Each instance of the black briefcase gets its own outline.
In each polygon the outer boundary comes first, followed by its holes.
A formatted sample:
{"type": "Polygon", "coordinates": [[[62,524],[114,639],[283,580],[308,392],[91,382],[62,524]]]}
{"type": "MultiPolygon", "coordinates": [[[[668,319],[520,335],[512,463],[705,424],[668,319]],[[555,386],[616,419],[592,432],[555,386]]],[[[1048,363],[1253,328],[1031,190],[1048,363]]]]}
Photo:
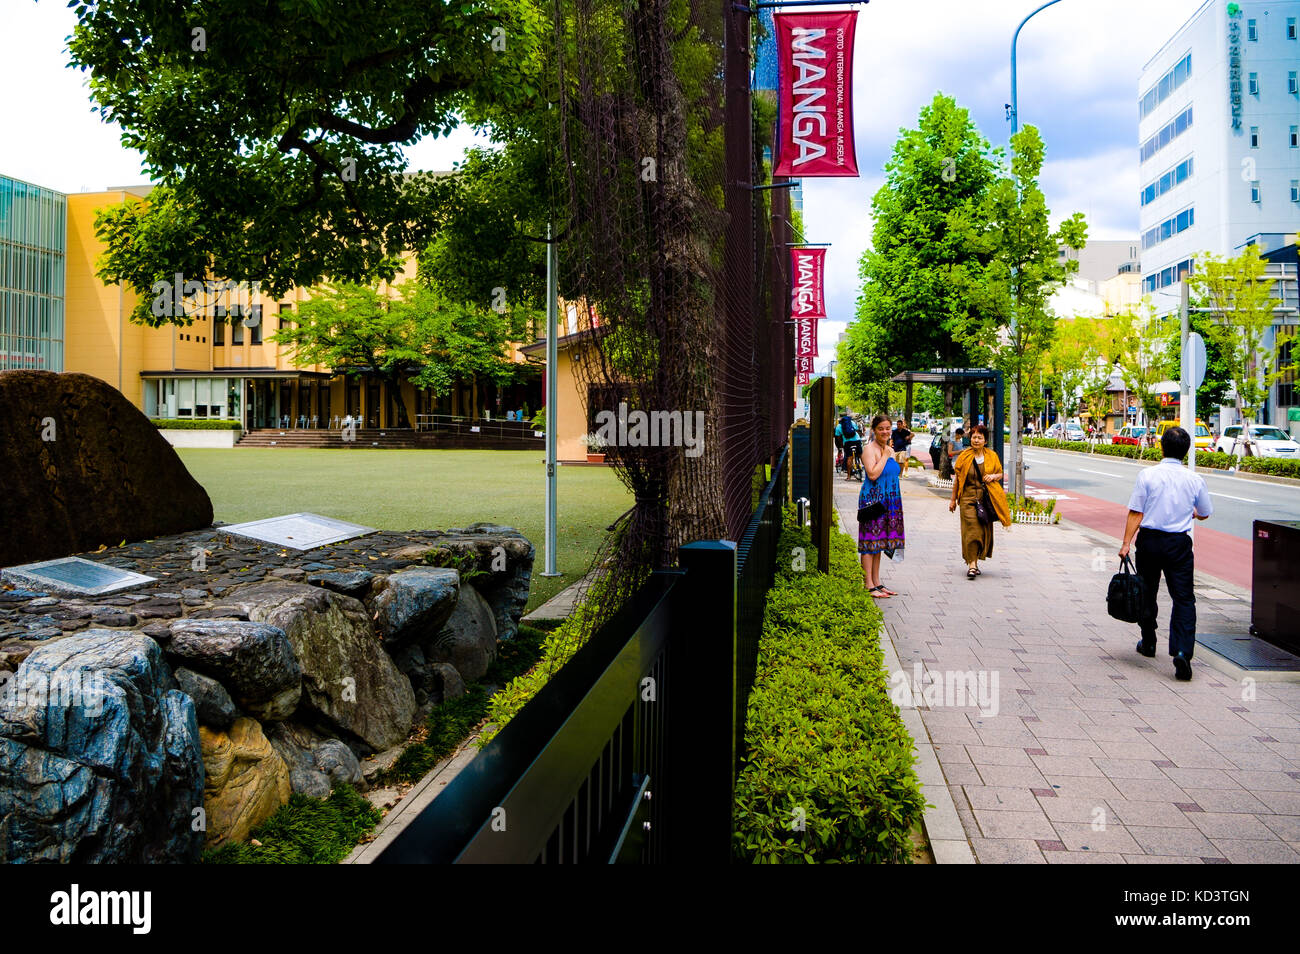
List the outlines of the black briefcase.
{"type": "Polygon", "coordinates": [[[1142,577],[1135,572],[1128,556],[1123,556],[1121,560],[1121,571],[1113,576],[1110,582],[1107,595],[1107,611],[1110,616],[1125,622],[1136,623],[1140,621],[1146,598],[1146,584],[1142,577]]]}

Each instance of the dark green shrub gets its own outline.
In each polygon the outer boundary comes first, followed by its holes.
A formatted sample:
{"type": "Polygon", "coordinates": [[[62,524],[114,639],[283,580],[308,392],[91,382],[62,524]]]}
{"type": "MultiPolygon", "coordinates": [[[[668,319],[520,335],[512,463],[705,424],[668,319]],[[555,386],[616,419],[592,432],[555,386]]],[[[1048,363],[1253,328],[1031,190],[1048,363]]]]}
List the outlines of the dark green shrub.
{"type": "Polygon", "coordinates": [[[240,421],[236,420],[208,419],[151,419],[151,423],[160,429],[203,430],[239,430],[242,426],[240,421]]]}
{"type": "MultiPolygon", "coordinates": [[[[786,556],[779,560],[776,586],[769,592],[754,689],[749,698],[743,767],[736,789],[733,848],[737,858],[756,863],[909,862],[910,834],[926,807],[913,766],[913,743],[890,697],[878,635],[881,613],[865,590],[855,547],[849,537],[832,533],[830,574],[793,570],[786,556]],[[804,831],[794,830],[801,816],[804,831]]],[[[789,516],[778,553],[804,547],[809,567],[815,567],[810,535],[789,516]]]]}
{"type": "Polygon", "coordinates": [[[342,860],[380,820],[381,812],[348,785],[338,785],[326,800],[296,794],[251,834],[261,844],[231,843],[204,852],[202,862],[210,864],[335,864],[342,860]]]}

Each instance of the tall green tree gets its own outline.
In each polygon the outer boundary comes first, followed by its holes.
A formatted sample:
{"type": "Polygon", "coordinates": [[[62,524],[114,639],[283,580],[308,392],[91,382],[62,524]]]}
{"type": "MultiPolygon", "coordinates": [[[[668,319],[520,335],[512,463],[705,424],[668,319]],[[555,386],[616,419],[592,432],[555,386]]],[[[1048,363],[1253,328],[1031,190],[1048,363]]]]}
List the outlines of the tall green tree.
{"type": "MultiPolygon", "coordinates": [[[[1060,246],[1078,250],[1086,244],[1086,225],[1081,213],[1075,212],[1053,232],[1049,223],[1050,211],[1038,182],[1047,149],[1036,127],[1027,125],[1012,137],[1009,169],[990,188],[980,215],[964,233],[971,254],[956,276],[968,299],[976,304],[958,323],[955,331],[976,357],[993,362],[1020,394],[1036,372],[1041,353],[1051,344],[1057,319],[1049,306],[1050,295],[1079,267],[1077,261],[1059,258],[1060,246]]],[[[1014,492],[1023,496],[1023,469],[1019,454],[1020,410],[1012,400],[1010,461],[1014,492]]]]}
{"type": "Polygon", "coordinates": [[[973,265],[978,268],[991,259],[992,251],[973,251],[968,236],[982,230],[986,214],[986,194],[996,176],[995,155],[968,115],[952,98],[939,93],[920,113],[917,129],[902,129],[886,168],[886,184],[873,196],[873,244],[861,257],[859,269],[863,285],[857,308],[857,320],[849,327],[845,380],[855,394],[898,371],[967,364],[968,350],[954,332],[970,321],[978,306],[959,276],[973,265]]]}
{"type": "MultiPolygon", "coordinates": [[[[433,176],[409,173],[399,146],[448,132],[463,120],[514,132],[525,118],[546,111],[541,79],[550,24],[541,0],[460,0],[453,4],[419,0],[265,0],[84,0],[73,4],[79,22],[69,42],[73,66],[90,71],[90,90],[101,115],[123,127],[123,143],[144,153],[147,173],[158,183],[149,203],[117,207],[104,212],[99,223],[110,246],[99,273],[106,281],[123,281],[143,296],[160,280],[218,278],[260,284],[272,295],[329,281],[392,280],[406,254],[424,248],[432,238],[441,183],[433,176]]],[[[177,319],[152,315],[144,300],[132,318],[151,325],[177,319]]]]}
{"type": "Polygon", "coordinates": [[[1160,419],[1160,400],[1154,386],[1168,377],[1164,357],[1172,341],[1176,342],[1178,326],[1170,317],[1159,315],[1149,296],[1142,299],[1142,315],[1128,309],[1111,320],[1114,324],[1115,355],[1131,397],[1137,401],[1147,425],[1152,426],[1160,419]]]}
{"type": "Polygon", "coordinates": [[[489,308],[452,301],[435,289],[407,282],[398,296],[382,293],[373,287],[350,284],[319,287],[272,339],[287,348],[293,360],[300,365],[321,364],[346,375],[376,374],[386,382],[398,406],[398,427],[409,427],[412,411],[402,396],[401,385],[404,380],[440,395],[448,393],[457,382],[489,377],[499,384],[507,384],[517,370],[506,355],[506,343],[510,336],[509,319],[489,308]]]}
{"type": "MultiPolygon", "coordinates": [[[[1230,258],[1204,253],[1197,257],[1197,268],[1187,279],[1194,307],[1203,310],[1214,320],[1206,327],[1233,382],[1238,413],[1245,424],[1253,422],[1267,394],[1265,382],[1273,372],[1275,355],[1263,347],[1263,340],[1273,321],[1276,302],[1272,294],[1273,279],[1266,276],[1267,263],[1261,258],[1257,246],[1251,245],[1236,257],[1230,258]]],[[[1247,454],[1252,451],[1247,439],[1247,454]]]]}
{"type": "MultiPolygon", "coordinates": [[[[1204,342],[1206,351],[1206,376],[1196,395],[1197,408],[1212,408],[1228,404],[1232,388],[1232,372],[1226,361],[1218,338],[1212,330],[1217,321],[1208,313],[1191,309],[1189,316],[1189,330],[1200,334],[1204,342]]],[[[1181,375],[1181,345],[1177,336],[1171,336],[1165,354],[1164,375],[1171,380],[1179,380],[1181,375]]]]}
{"type": "Polygon", "coordinates": [[[1072,416],[1085,405],[1094,417],[1105,416],[1098,413],[1113,364],[1113,321],[1081,316],[1059,321],[1051,344],[1044,355],[1045,378],[1060,397],[1057,403],[1063,416],[1072,416]]]}

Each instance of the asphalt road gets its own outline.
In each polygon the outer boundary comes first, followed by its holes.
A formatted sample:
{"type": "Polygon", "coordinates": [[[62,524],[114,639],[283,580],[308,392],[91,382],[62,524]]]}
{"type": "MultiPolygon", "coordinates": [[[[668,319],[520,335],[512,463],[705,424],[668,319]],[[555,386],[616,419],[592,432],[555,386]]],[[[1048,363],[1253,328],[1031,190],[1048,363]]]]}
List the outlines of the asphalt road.
{"type": "MultiPolygon", "coordinates": [[[[1058,490],[1067,497],[1071,492],[1126,506],[1136,477],[1144,465],[1119,458],[1037,448],[1025,448],[1027,490],[1041,484],[1058,490]]],[[[1198,471],[1205,478],[1214,506],[1214,513],[1210,520],[1200,524],[1242,539],[1251,540],[1253,520],[1300,520],[1300,486],[1278,484],[1198,471]]],[[[1050,491],[1040,496],[1051,497],[1050,491]]]]}

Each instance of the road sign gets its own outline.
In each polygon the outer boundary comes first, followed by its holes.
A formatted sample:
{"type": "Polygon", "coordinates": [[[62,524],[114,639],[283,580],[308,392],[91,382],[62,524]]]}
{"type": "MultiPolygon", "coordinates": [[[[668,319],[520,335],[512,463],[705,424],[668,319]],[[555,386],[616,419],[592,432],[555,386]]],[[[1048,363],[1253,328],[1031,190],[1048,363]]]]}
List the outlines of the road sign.
{"type": "Polygon", "coordinates": [[[1205,379],[1207,359],[1204,340],[1199,333],[1192,332],[1188,334],[1187,344],[1184,350],[1182,376],[1185,381],[1190,381],[1190,386],[1193,391],[1199,388],[1205,379]]]}

